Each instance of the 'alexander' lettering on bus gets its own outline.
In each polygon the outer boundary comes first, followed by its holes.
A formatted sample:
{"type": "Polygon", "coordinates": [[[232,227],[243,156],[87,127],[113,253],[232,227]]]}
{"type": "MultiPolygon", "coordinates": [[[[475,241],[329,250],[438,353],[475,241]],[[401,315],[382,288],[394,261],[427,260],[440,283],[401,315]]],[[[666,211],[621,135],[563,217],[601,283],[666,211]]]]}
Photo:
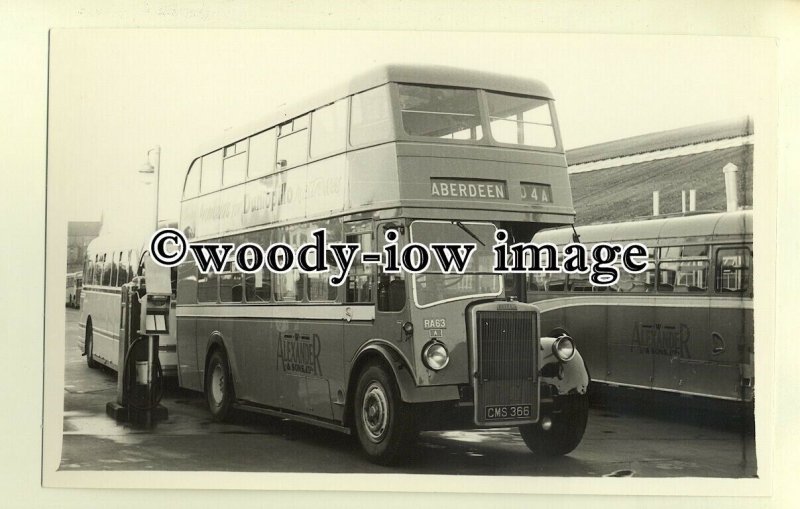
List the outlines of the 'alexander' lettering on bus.
{"type": "Polygon", "coordinates": [[[316,334],[303,334],[295,333],[293,334],[281,334],[278,341],[277,358],[278,366],[285,372],[291,372],[317,376],[322,376],[322,371],[319,359],[321,348],[320,337],[316,334]]]}
{"type": "Polygon", "coordinates": [[[689,350],[690,330],[686,324],[670,325],[655,323],[650,324],[635,322],[630,348],[631,352],[660,355],[688,359],[692,358],[689,350]]]}

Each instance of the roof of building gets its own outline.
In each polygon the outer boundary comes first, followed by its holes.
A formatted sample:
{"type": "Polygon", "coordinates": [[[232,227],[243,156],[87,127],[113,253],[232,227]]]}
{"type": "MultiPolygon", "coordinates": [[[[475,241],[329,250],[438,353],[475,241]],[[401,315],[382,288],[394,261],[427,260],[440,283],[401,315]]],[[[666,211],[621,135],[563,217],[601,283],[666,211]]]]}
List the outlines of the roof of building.
{"type": "Polygon", "coordinates": [[[641,135],[588,146],[566,151],[567,162],[569,166],[668,149],[726,139],[748,136],[753,134],[753,123],[750,117],[730,119],[641,135]]]}

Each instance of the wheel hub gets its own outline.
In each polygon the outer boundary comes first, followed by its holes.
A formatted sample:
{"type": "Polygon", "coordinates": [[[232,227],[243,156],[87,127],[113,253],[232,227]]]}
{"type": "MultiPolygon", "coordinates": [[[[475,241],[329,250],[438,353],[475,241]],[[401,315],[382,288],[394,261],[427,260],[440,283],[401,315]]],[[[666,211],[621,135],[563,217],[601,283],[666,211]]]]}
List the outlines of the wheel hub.
{"type": "Polygon", "coordinates": [[[389,413],[388,399],[382,385],[377,382],[372,382],[368,387],[364,395],[362,405],[362,422],[367,436],[372,442],[377,443],[383,440],[388,425],[389,413]]]}
{"type": "Polygon", "coordinates": [[[212,373],[210,386],[212,397],[216,406],[220,406],[222,403],[224,398],[225,382],[222,366],[216,365],[212,373]]]}

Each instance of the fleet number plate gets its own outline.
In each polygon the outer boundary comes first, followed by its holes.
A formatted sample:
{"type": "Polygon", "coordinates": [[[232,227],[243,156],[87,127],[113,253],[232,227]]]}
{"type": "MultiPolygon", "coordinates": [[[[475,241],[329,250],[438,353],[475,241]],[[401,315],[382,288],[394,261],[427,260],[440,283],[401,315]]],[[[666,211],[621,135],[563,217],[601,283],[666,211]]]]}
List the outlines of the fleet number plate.
{"type": "Polygon", "coordinates": [[[506,420],[530,418],[532,416],[531,405],[494,405],[494,406],[485,406],[485,420],[506,420]]]}

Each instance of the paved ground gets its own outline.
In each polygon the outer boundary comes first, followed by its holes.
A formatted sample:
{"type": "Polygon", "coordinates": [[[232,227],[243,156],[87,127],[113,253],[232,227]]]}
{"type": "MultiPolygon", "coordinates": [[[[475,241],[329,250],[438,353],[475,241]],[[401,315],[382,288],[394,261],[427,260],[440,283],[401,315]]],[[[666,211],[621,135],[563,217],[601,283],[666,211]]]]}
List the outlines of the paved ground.
{"type": "Polygon", "coordinates": [[[170,387],[161,402],[169,409],[169,419],[149,431],[118,424],[105,415],[105,403],[115,399],[116,374],[107,370],[89,370],[76,345],[78,312],[68,309],[66,329],[65,412],[61,470],[153,470],[291,472],[382,472],[493,475],[565,476],[710,477],[751,477],[757,475],[752,428],[741,425],[738,413],[687,411],[682,403],[658,402],[659,411],[644,410],[627,399],[621,403],[593,405],[582,444],[567,457],[541,460],[529,453],[515,429],[423,433],[410,462],[402,467],[387,468],[374,465],[363,459],[354,438],[307,425],[251,414],[237,413],[231,422],[222,424],[211,422],[202,395],[170,387]]]}

